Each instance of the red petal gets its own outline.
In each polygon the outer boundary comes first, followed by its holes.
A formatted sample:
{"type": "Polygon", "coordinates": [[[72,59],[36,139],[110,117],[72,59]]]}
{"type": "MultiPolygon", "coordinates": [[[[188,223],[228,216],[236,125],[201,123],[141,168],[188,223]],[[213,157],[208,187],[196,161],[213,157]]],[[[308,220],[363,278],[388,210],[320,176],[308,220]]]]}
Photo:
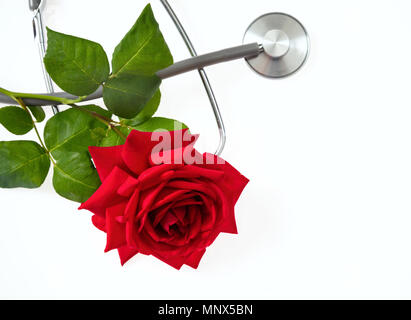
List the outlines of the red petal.
{"type": "Polygon", "coordinates": [[[174,203],[176,201],[181,200],[185,200],[189,198],[192,198],[192,195],[189,190],[180,190],[170,189],[164,188],[160,194],[158,195],[158,199],[162,199],[157,201],[152,205],[151,210],[154,210],[163,206],[170,203],[174,203]]]}
{"type": "Polygon", "coordinates": [[[163,229],[169,234],[170,234],[170,227],[175,224],[178,220],[176,216],[173,213],[169,212],[163,217],[163,218],[160,223],[163,229]]]}
{"type": "Polygon", "coordinates": [[[203,250],[194,252],[193,254],[189,256],[189,257],[185,262],[185,264],[193,268],[193,269],[197,269],[200,262],[202,258],[206,251],[206,249],[203,250]]]}
{"type": "Polygon", "coordinates": [[[162,207],[163,208],[158,208],[150,212],[151,216],[155,217],[154,218],[154,220],[152,224],[152,225],[155,229],[157,226],[163,218],[171,208],[173,204],[174,203],[168,203],[168,204],[162,207]]]}
{"type": "Polygon", "coordinates": [[[220,228],[221,232],[232,234],[238,234],[235,217],[234,211],[233,209],[231,217],[227,219],[225,219],[224,223],[220,225],[220,228]]]}
{"type": "Polygon", "coordinates": [[[106,247],[105,252],[124,246],[126,243],[126,237],[125,224],[119,223],[116,218],[123,216],[125,211],[126,203],[122,203],[106,209],[106,221],[107,239],[107,243],[106,247]]]}
{"type": "Polygon", "coordinates": [[[121,264],[122,266],[134,256],[139,253],[138,252],[136,249],[127,247],[128,246],[124,246],[117,249],[120,258],[121,264]]]}
{"type": "Polygon", "coordinates": [[[135,228],[136,228],[135,223],[135,217],[140,197],[140,192],[137,188],[131,197],[128,202],[125,208],[125,215],[127,220],[126,225],[126,239],[127,243],[130,248],[135,247],[136,247],[135,238],[134,240],[135,228]]]}
{"type": "Polygon", "coordinates": [[[167,255],[163,255],[153,254],[155,257],[167,264],[178,270],[182,269],[181,268],[184,264],[184,257],[179,257],[181,256],[171,254],[166,256],[167,255]]]}
{"type": "Polygon", "coordinates": [[[120,195],[127,198],[131,196],[132,195],[139,184],[139,180],[136,178],[130,175],[119,188],[117,192],[120,195]]]}
{"type": "Polygon", "coordinates": [[[173,181],[172,181],[167,184],[167,188],[173,188],[177,190],[195,191],[203,193],[209,197],[214,200],[216,200],[217,195],[216,194],[209,186],[213,184],[202,181],[193,180],[191,181],[179,180],[175,180],[173,181]]]}
{"type": "Polygon", "coordinates": [[[195,269],[197,269],[200,261],[202,257],[206,251],[204,248],[203,250],[197,251],[194,252],[187,256],[172,255],[168,255],[162,254],[161,255],[157,254],[153,254],[153,257],[154,256],[162,261],[178,270],[180,270],[183,265],[185,264],[195,269]]]}
{"type": "Polygon", "coordinates": [[[127,200],[127,199],[117,194],[117,190],[123,183],[127,179],[128,175],[126,172],[117,167],[115,167],[107,177],[99,188],[88,200],[79,207],[80,210],[85,209],[103,217],[105,217],[105,209],[123,201],[127,200]]]}
{"type": "MultiPolygon", "coordinates": [[[[180,148],[177,148],[169,150],[162,150],[158,152],[154,152],[151,154],[150,161],[150,165],[171,164],[186,164],[190,165],[198,162],[202,163],[202,155],[194,149],[193,150],[192,145],[187,146],[185,145],[180,148]]],[[[197,137],[196,135],[192,137],[197,137]]]]}
{"type": "Polygon", "coordinates": [[[142,190],[148,189],[154,187],[160,183],[164,181],[169,180],[174,177],[175,169],[183,165],[168,164],[166,165],[157,165],[150,168],[141,173],[138,178],[139,182],[139,188],[142,190]]]}
{"type": "Polygon", "coordinates": [[[201,231],[208,231],[213,229],[217,218],[217,214],[216,209],[214,203],[204,196],[199,195],[203,201],[202,210],[203,214],[202,215],[202,220],[201,231]]]}
{"type": "Polygon", "coordinates": [[[188,207],[188,215],[190,222],[190,226],[189,230],[185,236],[187,241],[192,239],[196,237],[200,231],[201,229],[202,220],[201,215],[201,211],[198,206],[192,206],[188,207]]]}
{"type": "Polygon", "coordinates": [[[224,190],[231,193],[231,199],[233,202],[233,206],[236,203],[244,188],[248,183],[250,181],[237,170],[227,162],[218,157],[218,156],[205,153],[204,158],[210,159],[210,158],[214,159],[214,164],[205,164],[200,166],[210,169],[221,170],[225,173],[222,183],[229,188],[224,190]],[[223,160],[225,164],[218,164],[222,162],[223,160]]]}
{"type": "Polygon", "coordinates": [[[92,222],[95,227],[102,231],[106,232],[106,222],[105,218],[101,217],[97,215],[93,215],[92,218],[92,222]]]}
{"type": "Polygon", "coordinates": [[[196,165],[184,165],[186,166],[179,167],[174,174],[172,178],[174,179],[181,178],[181,179],[204,178],[214,181],[218,181],[222,179],[225,173],[221,170],[216,170],[198,166],[196,165]]]}
{"type": "Polygon", "coordinates": [[[116,166],[123,168],[125,167],[124,163],[121,157],[121,152],[124,146],[104,147],[93,147],[89,147],[89,151],[93,159],[94,164],[101,180],[102,181],[106,180],[105,179],[110,173],[114,168],[116,166]]]}
{"type": "Polygon", "coordinates": [[[140,233],[144,225],[148,215],[149,211],[153,210],[152,205],[153,207],[153,203],[157,200],[159,194],[163,189],[166,183],[167,182],[163,182],[155,188],[149,193],[146,193],[146,195],[141,197],[140,206],[139,205],[139,210],[136,216],[136,222],[139,222],[140,224],[138,231],[140,233]]]}
{"type": "Polygon", "coordinates": [[[134,129],[128,136],[122,152],[122,157],[124,162],[133,173],[139,174],[151,166],[150,161],[151,155],[155,146],[160,145],[164,145],[164,150],[169,150],[174,148],[178,148],[178,144],[188,145],[192,141],[183,141],[182,137],[186,138],[187,134],[186,133],[187,129],[168,132],[141,132],[134,129]],[[169,143],[161,143],[164,136],[168,137],[169,143]]]}
{"type": "Polygon", "coordinates": [[[210,182],[209,187],[214,190],[217,195],[218,203],[219,204],[217,207],[219,211],[221,222],[216,221],[221,232],[237,234],[237,230],[235,218],[234,204],[232,199],[226,195],[231,193],[226,189],[230,188],[228,186],[221,188],[221,187],[211,183],[210,182]]]}

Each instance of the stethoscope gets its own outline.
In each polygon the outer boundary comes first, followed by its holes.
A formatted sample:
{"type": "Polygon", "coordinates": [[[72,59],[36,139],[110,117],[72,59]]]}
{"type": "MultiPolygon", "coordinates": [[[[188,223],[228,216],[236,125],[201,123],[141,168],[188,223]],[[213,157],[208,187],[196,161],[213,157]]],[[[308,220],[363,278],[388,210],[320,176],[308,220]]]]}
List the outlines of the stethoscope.
{"type": "MultiPolygon", "coordinates": [[[[302,24],[292,16],[282,13],[270,13],[260,16],[250,24],[245,33],[243,40],[243,45],[222,50],[198,56],[190,39],[174,11],[167,0],[160,0],[166,10],[176,26],[186,45],[192,57],[174,64],[156,73],[159,78],[165,79],[194,70],[198,71],[211,104],[218,128],[220,139],[215,155],[221,155],[226,142],[226,131],[219,107],[204,67],[237,59],[244,58],[253,71],[262,76],[269,78],[284,78],[297,72],[304,64],[308,57],[310,43],[308,33],[302,24]]],[[[54,93],[52,81],[43,64],[43,60],[46,50],[42,13],[46,0],[29,0],[29,8],[34,12],[33,23],[34,36],[38,46],[43,68],[43,73],[48,95],[56,96],[72,99],[78,98],[64,92],[54,93]]],[[[26,105],[39,106],[51,105],[56,103],[47,100],[35,99],[24,99],[26,105]]],[[[84,101],[102,98],[102,91],[100,87],[96,92],[86,97],[84,101]]],[[[0,93],[0,103],[14,103],[12,99],[0,93]]],[[[52,105],[53,113],[59,112],[58,106],[52,105]]]]}

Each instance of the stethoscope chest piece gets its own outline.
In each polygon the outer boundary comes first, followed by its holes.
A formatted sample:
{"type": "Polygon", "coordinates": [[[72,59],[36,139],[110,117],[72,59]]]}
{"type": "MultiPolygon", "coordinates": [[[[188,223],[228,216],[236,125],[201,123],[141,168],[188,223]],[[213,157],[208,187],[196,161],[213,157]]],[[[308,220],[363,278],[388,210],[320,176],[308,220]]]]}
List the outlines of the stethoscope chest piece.
{"type": "Polygon", "coordinates": [[[270,13],[257,18],[248,28],[244,36],[243,43],[250,43],[255,42],[260,43],[264,52],[255,57],[245,59],[251,68],[261,75],[272,78],[280,78],[288,76],[294,73],[300,69],[307,59],[309,52],[309,40],[308,33],[300,22],[291,16],[283,13],[270,13]]]}

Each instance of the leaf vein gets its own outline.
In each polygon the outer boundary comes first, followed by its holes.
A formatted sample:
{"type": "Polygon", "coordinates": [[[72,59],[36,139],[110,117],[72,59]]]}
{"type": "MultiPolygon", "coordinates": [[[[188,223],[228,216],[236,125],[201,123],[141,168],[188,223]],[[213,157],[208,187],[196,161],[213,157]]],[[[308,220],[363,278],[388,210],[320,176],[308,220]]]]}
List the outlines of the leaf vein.
{"type": "Polygon", "coordinates": [[[84,69],[83,69],[79,63],[66,52],[64,48],[62,50],[66,57],[74,63],[78,68],[81,71],[88,77],[97,84],[100,85],[101,83],[95,79],[93,75],[89,73],[84,69]]]}
{"type": "Polygon", "coordinates": [[[136,57],[144,48],[154,36],[158,29],[159,28],[157,28],[153,30],[153,31],[149,36],[144,42],[134,55],[121,67],[118,71],[110,76],[110,78],[114,78],[118,76],[119,73],[136,57]]]}
{"type": "Polygon", "coordinates": [[[6,174],[10,174],[15,172],[20,169],[32,162],[46,155],[45,153],[42,154],[33,158],[28,161],[21,164],[14,168],[9,171],[5,171],[0,173],[0,175],[6,174]]]}
{"type": "Polygon", "coordinates": [[[56,164],[55,167],[57,169],[65,176],[69,179],[73,181],[90,189],[95,190],[96,187],[91,185],[87,184],[80,180],[75,178],[68,173],[66,172],[60,167],[56,164]]]}
{"type": "Polygon", "coordinates": [[[52,152],[56,150],[61,147],[69,141],[73,139],[81,134],[86,131],[90,129],[86,127],[82,129],[75,134],[72,135],[62,141],[62,142],[55,146],[50,149],[49,151],[52,152]]]}

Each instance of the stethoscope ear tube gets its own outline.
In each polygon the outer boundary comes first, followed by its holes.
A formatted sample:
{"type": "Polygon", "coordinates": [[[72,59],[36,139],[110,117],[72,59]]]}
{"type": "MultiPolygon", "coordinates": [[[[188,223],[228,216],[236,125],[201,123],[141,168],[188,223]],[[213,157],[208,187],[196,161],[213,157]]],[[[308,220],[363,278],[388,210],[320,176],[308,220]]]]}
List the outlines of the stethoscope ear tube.
{"type": "MultiPolygon", "coordinates": [[[[190,58],[176,63],[167,68],[161,70],[156,73],[157,76],[163,80],[184,73],[195,70],[203,69],[204,67],[233,60],[243,58],[251,58],[255,57],[262,52],[261,46],[257,43],[251,43],[206,54],[190,58]]],[[[55,104],[57,103],[48,100],[36,99],[23,99],[27,105],[38,106],[55,104]]],[[[69,99],[77,99],[78,97],[64,92],[56,93],[51,92],[46,94],[38,94],[41,95],[47,95],[69,99]]],[[[96,99],[102,97],[102,88],[100,87],[97,91],[85,98],[84,101],[96,99]]],[[[0,102],[5,103],[13,103],[12,99],[0,93],[0,102]]]]}
{"type": "MultiPolygon", "coordinates": [[[[41,61],[43,76],[45,82],[46,88],[48,93],[54,93],[54,90],[52,80],[50,76],[47,72],[43,61],[46,51],[46,43],[44,33],[44,29],[42,15],[42,10],[44,6],[45,0],[29,0],[29,6],[30,10],[34,12],[34,16],[32,21],[33,27],[34,38],[37,43],[39,54],[41,61]]],[[[54,115],[60,111],[56,105],[53,105],[52,108],[54,115]]]]}
{"type": "Polygon", "coordinates": [[[35,10],[39,9],[40,5],[42,4],[42,0],[29,0],[29,7],[31,11],[35,11],[35,10]]]}
{"type": "MultiPolygon", "coordinates": [[[[205,69],[199,69],[198,71],[211,105],[214,114],[218,129],[219,133],[219,144],[215,153],[217,155],[221,155],[226,143],[226,132],[224,122],[214,93],[207,75],[205,69]]],[[[167,0],[160,0],[165,9],[174,23],[181,36],[187,47],[192,57],[197,56],[196,51],[192,43],[180,21],[174,11],[170,5],[167,0]]]]}
{"type": "Polygon", "coordinates": [[[189,59],[178,62],[165,69],[161,70],[156,73],[158,77],[162,79],[166,79],[183,73],[204,68],[204,67],[237,59],[244,58],[252,58],[257,56],[263,50],[258,43],[253,43],[226,49],[194,57],[189,59]]]}

